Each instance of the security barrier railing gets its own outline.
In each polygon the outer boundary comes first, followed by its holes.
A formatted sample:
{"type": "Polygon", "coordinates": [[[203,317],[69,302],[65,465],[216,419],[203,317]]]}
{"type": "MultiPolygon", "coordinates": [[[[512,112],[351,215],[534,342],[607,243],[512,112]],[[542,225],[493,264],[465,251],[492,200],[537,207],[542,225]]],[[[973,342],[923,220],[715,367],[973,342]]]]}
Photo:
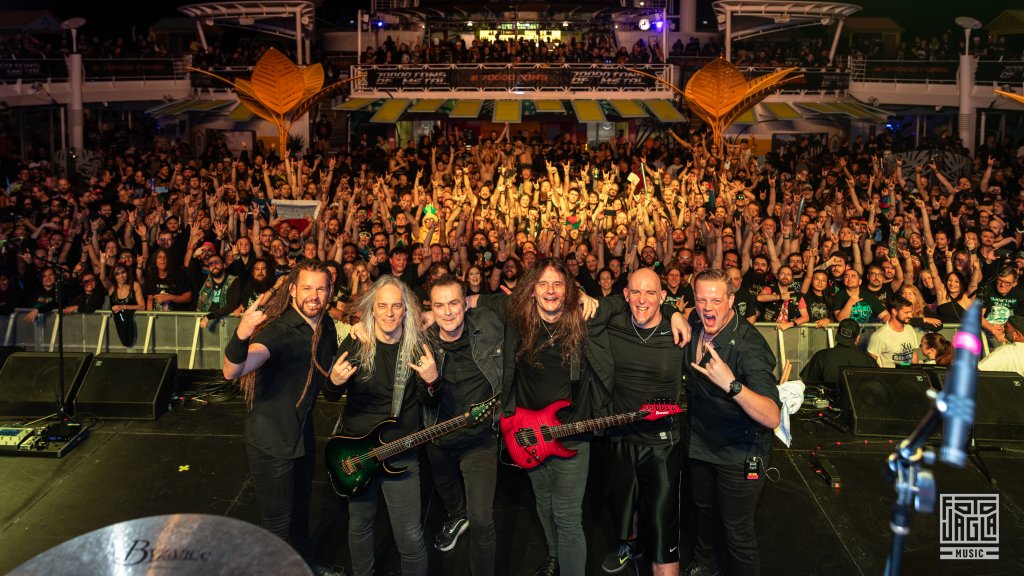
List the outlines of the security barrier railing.
{"type": "MultiPolygon", "coordinates": [[[[125,347],[118,338],[111,312],[103,311],[97,313],[67,315],[62,317],[64,350],[68,352],[177,353],[180,368],[195,369],[222,369],[223,350],[240,320],[236,317],[224,317],[204,328],[200,324],[204,314],[193,312],[159,312],[139,311],[133,315],[137,336],[132,347],[125,347]]],[[[800,371],[815,352],[833,345],[835,324],[821,329],[807,325],[780,332],[773,323],[756,323],[756,328],[765,338],[777,358],[776,375],[780,375],[787,361],[792,363],[791,379],[798,377],[800,371]]],[[[3,346],[19,346],[28,351],[57,352],[57,317],[55,313],[42,314],[33,322],[26,321],[25,316],[29,309],[19,309],[6,318],[3,346]]],[[[860,346],[866,347],[869,337],[880,324],[864,324],[860,346]]],[[[945,325],[940,332],[951,342],[958,325],[945,325]]]]}

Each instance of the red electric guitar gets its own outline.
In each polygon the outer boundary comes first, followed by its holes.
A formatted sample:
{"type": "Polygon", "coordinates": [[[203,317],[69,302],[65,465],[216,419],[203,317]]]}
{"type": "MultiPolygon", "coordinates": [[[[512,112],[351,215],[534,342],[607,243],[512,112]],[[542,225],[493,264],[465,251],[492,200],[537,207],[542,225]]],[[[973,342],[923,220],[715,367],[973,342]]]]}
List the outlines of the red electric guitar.
{"type": "Polygon", "coordinates": [[[531,410],[519,407],[511,417],[501,417],[499,426],[507,450],[515,465],[525,469],[534,468],[550,456],[571,457],[577,452],[565,448],[557,439],[597,430],[637,422],[643,420],[652,421],[683,412],[681,407],[673,403],[649,403],[644,405],[637,411],[565,424],[561,424],[556,417],[557,411],[570,405],[569,400],[559,400],[540,410],[531,410]]]}

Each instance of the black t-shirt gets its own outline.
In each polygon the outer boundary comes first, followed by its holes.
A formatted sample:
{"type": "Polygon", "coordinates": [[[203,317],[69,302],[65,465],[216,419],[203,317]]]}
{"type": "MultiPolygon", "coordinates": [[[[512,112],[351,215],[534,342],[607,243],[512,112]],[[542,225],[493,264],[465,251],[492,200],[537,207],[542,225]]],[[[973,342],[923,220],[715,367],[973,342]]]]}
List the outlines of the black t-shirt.
{"type": "MultiPolygon", "coordinates": [[[[247,443],[277,458],[294,458],[302,456],[315,445],[312,429],[312,410],[317,394],[327,379],[314,367],[310,388],[306,391],[306,383],[311,367],[311,343],[314,330],[292,306],[253,337],[252,342],[264,345],[270,353],[269,359],[257,370],[252,410],[246,415],[245,438],[247,443]]],[[[333,322],[328,319],[323,323],[317,347],[317,364],[329,374],[337,347],[337,336],[333,322]]]]}
{"type": "Polygon", "coordinates": [[[735,293],[734,304],[733,306],[737,313],[744,319],[757,314],[756,301],[752,295],[744,288],[742,288],[735,293]]]}
{"type": "MultiPolygon", "coordinates": [[[[630,313],[616,315],[609,323],[608,332],[611,348],[616,351],[615,370],[615,385],[613,393],[612,410],[615,414],[637,411],[642,405],[655,401],[678,402],[683,376],[684,351],[674,344],[670,320],[663,317],[657,328],[635,329],[630,313]]],[[[642,421],[608,430],[609,436],[620,437],[636,443],[648,445],[679,441],[678,415],[652,421],[642,421]]]]}
{"type": "MultiPolygon", "coordinates": [[[[774,301],[761,303],[762,307],[762,313],[760,321],[767,322],[777,322],[781,316],[784,312],[786,321],[795,322],[800,315],[799,308],[802,296],[799,292],[790,292],[787,300],[774,301]]],[[[769,286],[765,286],[763,293],[768,294],[780,294],[779,286],[777,284],[769,286]]]]}
{"type": "Polygon", "coordinates": [[[687,294],[688,285],[684,284],[680,284],[675,291],[671,290],[667,285],[663,287],[666,292],[666,298],[664,303],[673,307],[677,307],[680,300],[684,301],[683,302],[682,308],[689,308],[694,306],[692,290],[691,288],[687,294]]]}
{"type": "MultiPolygon", "coordinates": [[[[471,405],[482,402],[490,398],[492,394],[490,384],[474,360],[467,328],[463,330],[461,337],[455,342],[438,341],[445,352],[441,387],[441,398],[438,410],[438,422],[444,421],[465,413],[471,405]]],[[[469,447],[492,435],[491,427],[486,425],[469,426],[439,439],[435,443],[447,449],[455,449],[469,447]]]]}
{"type": "Polygon", "coordinates": [[[866,284],[861,287],[861,294],[866,293],[873,296],[884,305],[888,306],[888,302],[895,296],[895,292],[892,289],[890,283],[884,283],[878,291],[871,290],[866,284]]]}
{"type": "Polygon", "coordinates": [[[48,289],[39,286],[30,293],[29,301],[27,303],[28,307],[36,309],[41,313],[52,311],[57,308],[57,298],[56,287],[48,289]]]}
{"type": "Polygon", "coordinates": [[[581,268],[576,277],[577,281],[586,293],[590,296],[596,298],[600,297],[601,293],[601,289],[596,279],[592,277],[586,269],[581,268]]]}
{"type": "Polygon", "coordinates": [[[816,322],[824,318],[834,320],[831,310],[831,305],[832,299],[824,295],[819,296],[812,291],[803,296],[805,304],[809,317],[809,322],[816,322]]]}
{"type": "Polygon", "coordinates": [[[400,275],[395,275],[389,266],[382,266],[379,271],[381,275],[388,274],[396,276],[413,291],[421,284],[421,276],[418,275],[418,264],[409,263],[400,275]]]}
{"type": "MultiPolygon", "coordinates": [[[[364,366],[360,366],[353,377],[346,383],[348,394],[342,420],[341,434],[356,437],[365,435],[381,421],[391,417],[392,399],[394,388],[396,367],[401,343],[389,344],[377,341],[374,359],[374,372],[370,375],[364,366]]],[[[414,372],[410,371],[397,424],[389,427],[382,437],[383,441],[391,441],[419,430],[421,421],[416,390],[420,383],[414,372]]],[[[358,343],[349,336],[339,347],[339,354],[349,351],[349,358],[353,358],[358,350],[358,343]]]]}
{"type": "MultiPolygon", "coordinates": [[[[176,273],[170,273],[164,278],[160,278],[157,273],[150,274],[146,279],[144,286],[144,293],[146,296],[158,294],[164,294],[181,295],[187,292],[191,291],[192,287],[185,276],[181,271],[176,273]]],[[[153,306],[154,310],[171,311],[181,311],[190,309],[190,303],[177,304],[169,301],[161,303],[154,302],[153,306]]]]}
{"type": "Polygon", "coordinates": [[[1024,292],[1018,287],[1014,287],[1005,295],[1000,295],[994,286],[987,289],[981,297],[984,311],[985,309],[985,319],[992,324],[1005,324],[1010,316],[1022,314],[1024,306],[1024,292]]]}
{"type": "Polygon", "coordinates": [[[562,363],[560,346],[551,346],[547,344],[549,334],[544,331],[545,324],[548,330],[554,331],[555,327],[542,322],[541,329],[534,344],[537,354],[538,366],[532,366],[522,361],[517,365],[516,376],[516,401],[518,406],[533,410],[539,410],[558,400],[571,399],[570,368],[562,363]]]}
{"type": "MultiPolygon", "coordinates": [[[[861,301],[853,305],[851,311],[850,318],[858,322],[859,324],[880,322],[879,314],[886,311],[886,307],[876,298],[869,293],[861,289],[859,293],[861,301]]],[[[850,297],[849,293],[845,290],[841,290],[834,298],[832,304],[832,310],[837,312],[843,309],[850,297]]]]}
{"type": "MultiPolygon", "coordinates": [[[[801,371],[800,376],[803,381],[809,383],[823,384],[831,386],[839,386],[840,370],[844,367],[877,367],[877,363],[870,355],[856,347],[838,344],[834,348],[821,350],[815,353],[801,371]]],[[[841,398],[842,394],[836,394],[836,398],[841,398]]]]}

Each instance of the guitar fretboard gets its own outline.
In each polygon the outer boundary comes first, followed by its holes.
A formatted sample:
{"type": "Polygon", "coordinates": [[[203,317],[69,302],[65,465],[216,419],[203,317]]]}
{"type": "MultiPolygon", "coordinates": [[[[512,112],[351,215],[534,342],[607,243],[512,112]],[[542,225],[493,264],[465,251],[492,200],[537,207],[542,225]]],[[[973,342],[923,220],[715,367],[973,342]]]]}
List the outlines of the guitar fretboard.
{"type": "Polygon", "coordinates": [[[443,436],[467,425],[470,420],[470,414],[466,413],[461,416],[456,417],[404,437],[382,445],[370,451],[369,455],[379,461],[393,457],[415,447],[443,436]]]}
{"type": "Polygon", "coordinates": [[[551,438],[555,439],[611,427],[619,426],[639,421],[645,418],[650,413],[646,411],[636,411],[638,412],[627,413],[597,418],[570,423],[562,424],[547,428],[547,431],[551,438]]]}

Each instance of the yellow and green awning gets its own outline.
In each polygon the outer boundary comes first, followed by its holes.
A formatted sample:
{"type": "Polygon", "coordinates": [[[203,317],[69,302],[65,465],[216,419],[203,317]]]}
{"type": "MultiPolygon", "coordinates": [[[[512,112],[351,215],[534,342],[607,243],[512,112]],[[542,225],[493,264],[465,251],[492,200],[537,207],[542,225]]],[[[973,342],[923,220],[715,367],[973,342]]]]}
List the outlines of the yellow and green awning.
{"type": "Polygon", "coordinates": [[[484,104],[484,100],[456,100],[454,106],[449,114],[449,118],[474,119],[478,117],[484,104]]]}
{"type": "Polygon", "coordinates": [[[175,116],[191,112],[207,112],[220,109],[236,102],[235,100],[214,100],[190,98],[186,98],[152,107],[145,111],[155,118],[161,118],[175,116]]]}
{"type": "Polygon", "coordinates": [[[581,122],[599,122],[603,123],[607,121],[599,101],[595,100],[572,100],[571,103],[578,121],[581,122]]]}
{"type": "Polygon", "coordinates": [[[504,123],[519,124],[522,120],[522,113],[523,101],[519,100],[495,100],[493,108],[492,122],[499,123],[504,123]]]}
{"type": "Polygon", "coordinates": [[[674,123],[685,122],[686,118],[673,104],[670,100],[662,99],[654,99],[650,100],[645,100],[644,104],[651,113],[659,121],[665,123],[674,123]]]}
{"type": "Polygon", "coordinates": [[[621,100],[615,99],[607,101],[610,105],[620,117],[628,119],[637,118],[644,118],[649,117],[647,113],[637,100],[621,100]]]}
{"type": "Polygon", "coordinates": [[[421,99],[410,107],[409,107],[408,112],[413,113],[434,113],[447,101],[444,99],[421,99]]]}
{"type": "Polygon", "coordinates": [[[345,111],[351,112],[360,110],[379,100],[376,98],[350,98],[350,99],[340,104],[333,107],[334,110],[345,111]]]}
{"type": "Polygon", "coordinates": [[[403,98],[397,98],[393,99],[385,100],[370,119],[369,122],[374,123],[395,123],[411,104],[411,100],[403,98]]]}
{"type": "Polygon", "coordinates": [[[534,100],[533,102],[536,113],[565,113],[565,109],[561,101],[562,100],[534,100]]]}
{"type": "Polygon", "coordinates": [[[764,112],[768,119],[773,120],[796,120],[804,118],[799,111],[789,104],[784,102],[763,102],[760,104],[761,110],[758,111],[764,112]]]}
{"type": "Polygon", "coordinates": [[[256,116],[245,104],[240,103],[225,117],[232,122],[249,122],[256,116]]]}

